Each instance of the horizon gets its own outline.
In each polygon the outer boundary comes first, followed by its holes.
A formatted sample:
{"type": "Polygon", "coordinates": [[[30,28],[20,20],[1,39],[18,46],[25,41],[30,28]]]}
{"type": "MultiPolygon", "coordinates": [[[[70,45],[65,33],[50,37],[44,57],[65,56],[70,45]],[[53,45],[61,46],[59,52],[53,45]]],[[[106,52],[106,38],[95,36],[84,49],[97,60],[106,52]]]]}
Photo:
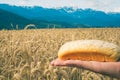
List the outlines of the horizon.
{"type": "Polygon", "coordinates": [[[38,7],[48,9],[56,9],[57,10],[65,8],[67,9],[68,8],[72,8],[73,9],[72,13],[73,12],[79,9],[84,10],[90,9],[90,10],[103,12],[107,14],[111,13],[115,14],[113,13],[117,14],[116,13],[120,14],[120,12],[113,12],[111,11],[107,12],[102,10],[98,10],[90,8],[78,8],[66,6],[60,7],[49,7],[37,6],[38,5],[34,6],[25,6],[17,5],[13,5],[5,3],[1,4],[0,5],[7,5],[12,7],[16,7],[27,8],[33,8],[38,7]]]}
{"type": "Polygon", "coordinates": [[[14,0],[10,1],[12,0],[3,0],[5,1],[0,1],[0,4],[7,4],[12,6],[16,5],[14,6],[19,6],[26,7],[24,6],[28,7],[32,7],[37,6],[45,8],[56,8],[69,7],[73,7],[75,9],[82,8],[80,9],[85,9],[89,8],[94,10],[106,12],[115,12],[120,13],[120,4],[119,6],[120,1],[118,0],[103,0],[105,1],[100,0],[102,1],[92,0],[87,1],[89,0],[75,0],[77,1],[71,0],[72,1],[66,0],[61,0],[63,1],[59,0],[46,0],[42,1],[38,0],[35,1],[31,0],[22,0],[18,1],[14,0]]]}
{"type": "Polygon", "coordinates": [[[12,23],[12,24],[16,25],[16,24],[21,26],[20,29],[23,29],[23,25],[24,26],[27,24],[35,24],[37,28],[45,28],[50,27],[50,28],[54,27],[55,24],[56,26],[56,28],[67,28],[84,27],[84,28],[91,27],[116,27],[120,26],[120,12],[105,12],[101,10],[89,8],[77,8],[69,6],[66,6],[54,8],[48,8],[41,6],[31,6],[13,5],[5,3],[1,4],[0,5],[1,14],[0,17],[0,26],[5,26],[3,27],[9,29],[10,24],[12,23]]]}

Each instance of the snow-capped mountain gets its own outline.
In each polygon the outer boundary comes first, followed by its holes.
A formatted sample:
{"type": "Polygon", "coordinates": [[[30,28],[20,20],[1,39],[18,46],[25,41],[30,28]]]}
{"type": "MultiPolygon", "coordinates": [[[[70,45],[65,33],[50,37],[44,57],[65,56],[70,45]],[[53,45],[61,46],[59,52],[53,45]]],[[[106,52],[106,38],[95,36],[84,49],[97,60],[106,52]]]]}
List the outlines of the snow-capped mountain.
{"type": "Polygon", "coordinates": [[[33,20],[42,20],[52,22],[64,22],[70,24],[74,26],[75,25],[81,24],[89,26],[113,26],[117,27],[120,26],[120,13],[106,13],[101,11],[97,11],[92,9],[77,9],[70,7],[54,8],[45,8],[36,6],[32,7],[26,7],[16,6],[12,6],[5,4],[0,4],[0,8],[8,11],[21,16],[28,19],[33,20]]]}

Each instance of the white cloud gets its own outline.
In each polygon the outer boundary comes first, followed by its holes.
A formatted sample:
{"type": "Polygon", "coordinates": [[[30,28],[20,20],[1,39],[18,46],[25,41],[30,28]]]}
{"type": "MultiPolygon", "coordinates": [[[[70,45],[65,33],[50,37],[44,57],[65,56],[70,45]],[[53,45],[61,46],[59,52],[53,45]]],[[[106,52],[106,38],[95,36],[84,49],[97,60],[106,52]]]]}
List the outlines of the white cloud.
{"type": "Polygon", "coordinates": [[[115,8],[114,7],[113,12],[120,12],[120,7],[119,8],[115,8]]]}
{"type": "Polygon", "coordinates": [[[23,1],[19,1],[19,5],[26,5],[27,2],[22,0],[23,1]]]}
{"type": "Polygon", "coordinates": [[[0,3],[7,3],[12,5],[25,6],[39,6],[37,5],[44,7],[50,8],[55,7],[63,7],[65,6],[79,8],[84,8],[82,9],[86,8],[90,8],[98,10],[106,11],[107,12],[111,11],[111,12],[115,11],[113,12],[120,12],[120,3],[119,5],[120,1],[120,0],[1,0],[0,3]]]}

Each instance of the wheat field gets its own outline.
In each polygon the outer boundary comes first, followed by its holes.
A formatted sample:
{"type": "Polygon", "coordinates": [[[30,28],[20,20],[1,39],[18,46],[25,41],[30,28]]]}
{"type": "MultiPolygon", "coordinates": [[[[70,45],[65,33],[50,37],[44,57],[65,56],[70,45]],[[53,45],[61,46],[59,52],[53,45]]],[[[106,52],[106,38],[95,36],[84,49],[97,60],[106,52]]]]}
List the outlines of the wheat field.
{"type": "Polygon", "coordinates": [[[107,75],[104,75],[87,70],[83,69],[73,68],[75,67],[54,67],[50,65],[50,62],[55,59],[57,58],[57,53],[59,49],[65,42],[75,40],[93,39],[97,39],[106,41],[114,43],[120,46],[120,28],[91,28],[87,29],[81,28],[77,28],[79,29],[46,29],[20,30],[1,30],[0,33],[0,80],[117,80],[117,79],[107,75]]]}

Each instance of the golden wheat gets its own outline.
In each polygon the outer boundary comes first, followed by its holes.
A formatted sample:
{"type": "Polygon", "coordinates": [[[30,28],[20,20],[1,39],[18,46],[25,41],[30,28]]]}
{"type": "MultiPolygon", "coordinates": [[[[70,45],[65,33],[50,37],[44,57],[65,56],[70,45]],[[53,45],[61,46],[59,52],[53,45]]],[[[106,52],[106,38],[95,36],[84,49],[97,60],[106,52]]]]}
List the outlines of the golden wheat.
{"type": "Polygon", "coordinates": [[[59,49],[65,42],[74,40],[91,39],[97,39],[115,43],[116,44],[120,46],[120,29],[118,28],[94,29],[69,29],[40,29],[28,30],[29,27],[35,25],[27,25],[25,29],[26,30],[9,30],[11,31],[5,30],[1,30],[0,33],[0,80],[117,80],[117,79],[110,76],[104,75],[86,70],[82,69],[67,67],[54,67],[50,66],[50,62],[59,56],[56,55],[59,49]]]}

